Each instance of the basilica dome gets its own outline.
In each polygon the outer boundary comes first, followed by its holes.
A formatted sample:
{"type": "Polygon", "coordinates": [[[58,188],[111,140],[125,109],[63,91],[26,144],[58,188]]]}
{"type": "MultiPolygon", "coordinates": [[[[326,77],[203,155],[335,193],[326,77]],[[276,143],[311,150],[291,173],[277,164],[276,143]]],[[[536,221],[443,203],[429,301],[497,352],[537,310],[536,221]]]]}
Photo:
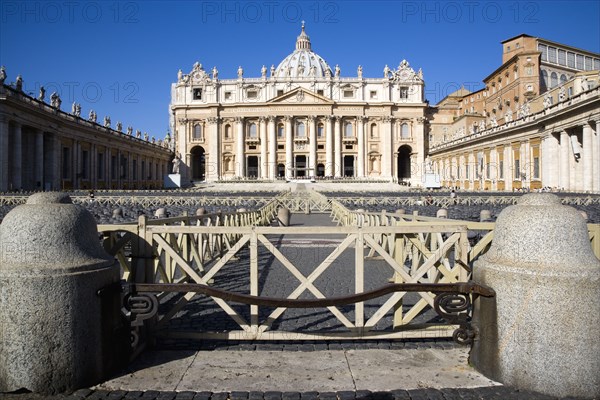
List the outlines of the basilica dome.
{"type": "Polygon", "coordinates": [[[321,78],[331,74],[331,69],[323,58],[311,50],[311,45],[309,37],[305,34],[304,24],[302,24],[302,29],[301,33],[297,38],[295,51],[287,56],[284,60],[280,62],[275,71],[276,78],[284,78],[289,77],[293,78],[302,77],[312,77],[321,78]]]}

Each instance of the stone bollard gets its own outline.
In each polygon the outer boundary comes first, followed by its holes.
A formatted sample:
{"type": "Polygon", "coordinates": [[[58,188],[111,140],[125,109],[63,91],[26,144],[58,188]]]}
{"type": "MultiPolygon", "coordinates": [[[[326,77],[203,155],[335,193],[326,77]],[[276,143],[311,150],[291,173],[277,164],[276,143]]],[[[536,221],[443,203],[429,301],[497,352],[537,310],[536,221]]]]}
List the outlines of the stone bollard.
{"type": "Polygon", "coordinates": [[[470,354],[470,361],[478,370],[490,378],[519,389],[538,391],[556,397],[573,396],[600,397],[600,278],[600,261],[593,254],[585,221],[576,209],[561,205],[559,197],[548,193],[525,194],[516,205],[507,207],[498,217],[491,249],[474,263],[474,281],[492,287],[496,292],[496,298],[480,298],[476,301],[473,322],[478,332],[470,354]]]}
{"type": "Polygon", "coordinates": [[[102,249],[94,217],[81,206],[72,204],[69,195],[46,192],[32,195],[25,204],[15,208],[5,217],[0,230],[0,392],[15,391],[23,388],[34,392],[47,394],[71,391],[99,383],[127,361],[129,350],[129,329],[121,318],[120,272],[118,263],[102,249]]]}
{"type": "Polygon", "coordinates": [[[284,207],[280,207],[277,212],[277,218],[280,226],[289,226],[290,224],[291,215],[290,210],[284,207]]]}
{"type": "Polygon", "coordinates": [[[436,218],[442,218],[447,219],[448,217],[448,211],[449,210],[441,208],[443,209],[439,209],[436,213],[436,218]]]}
{"type": "Polygon", "coordinates": [[[480,222],[487,222],[492,220],[491,213],[491,211],[489,210],[481,210],[480,212],[480,216],[479,218],[480,222]]]}
{"type": "Polygon", "coordinates": [[[158,208],[155,212],[155,214],[154,214],[156,218],[166,218],[167,216],[166,209],[164,208],[158,208]]]}

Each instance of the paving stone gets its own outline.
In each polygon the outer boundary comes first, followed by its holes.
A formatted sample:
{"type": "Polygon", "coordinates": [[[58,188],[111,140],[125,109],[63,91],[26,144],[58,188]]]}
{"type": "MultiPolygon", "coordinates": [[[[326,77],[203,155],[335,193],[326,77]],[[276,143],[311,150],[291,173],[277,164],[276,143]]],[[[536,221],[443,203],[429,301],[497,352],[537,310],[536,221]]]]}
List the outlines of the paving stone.
{"type": "Polygon", "coordinates": [[[356,400],[369,400],[371,395],[371,391],[365,390],[359,390],[357,391],[356,392],[356,400]]]}
{"type": "Polygon", "coordinates": [[[177,393],[174,391],[164,391],[166,392],[161,392],[156,398],[156,400],[174,400],[177,393]]]}
{"type": "Polygon", "coordinates": [[[108,394],[107,399],[114,400],[119,400],[124,398],[127,393],[126,391],[120,390],[115,390],[117,391],[112,391],[108,394]]]}
{"type": "Polygon", "coordinates": [[[386,392],[379,391],[375,392],[372,392],[370,398],[372,400],[394,400],[394,395],[390,392],[386,392]]]}
{"type": "Polygon", "coordinates": [[[129,400],[138,399],[143,395],[143,392],[141,391],[130,391],[128,392],[127,392],[124,398],[125,400],[129,400]]]}
{"type": "Polygon", "coordinates": [[[338,391],[340,392],[336,392],[338,400],[354,400],[356,397],[356,393],[353,391],[338,391]]]}
{"type": "Polygon", "coordinates": [[[264,400],[281,400],[282,398],[282,392],[272,391],[266,391],[264,394],[264,400]]]}
{"type": "Polygon", "coordinates": [[[248,396],[248,400],[263,400],[264,396],[264,394],[263,392],[251,391],[248,396]]]}
{"type": "Polygon", "coordinates": [[[177,392],[176,397],[175,395],[175,400],[193,400],[194,396],[195,396],[195,392],[191,391],[183,391],[181,392],[177,392]]]}
{"type": "Polygon", "coordinates": [[[301,393],[301,400],[318,400],[319,396],[319,393],[315,391],[311,391],[309,392],[305,392],[301,393]]]}
{"type": "Polygon", "coordinates": [[[211,400],[227,400],[229,396],[230,395],[226,392],[214,392],[216,393],[212,393],[211,400]]]}
{"type": "Polygon", "coordinates": [[[410,396],[408,392],[405,390],[393,390],[392,393],[394,397],[394,400],[410,400],[410,396]]]}
{"type": "Polygon", "coordinates": [[[246,400],[249,398],[249,394],[248,392],[238,391],[235,391],[231,392],[229,397],[230,399],[231,400],[246,400]]]}
{"type": "Polygon", "coordinates": [[[193,399],[194,400],[210,400],[212,393],[210,392],[202,391],[204,392],[200,392],[196,393],[193,399]]]}
{"type": "Polygon", "coordinates": [[[160,393],[159,391],[149,390],[150,391],[145,391],[142,395],[142,399],[155,399],[160,393]]]}
{"type": "Polygon", "coordinates": [[[300,400],[300,393],[298,392],[283,392],[282,395],[282,400],[300,400]]]}
{"type": "Polygon", "coordinates": [[[318,399],[321,400],[337,400],[337,397],[335,392],[320,392],[319,395],[318,399]]]}

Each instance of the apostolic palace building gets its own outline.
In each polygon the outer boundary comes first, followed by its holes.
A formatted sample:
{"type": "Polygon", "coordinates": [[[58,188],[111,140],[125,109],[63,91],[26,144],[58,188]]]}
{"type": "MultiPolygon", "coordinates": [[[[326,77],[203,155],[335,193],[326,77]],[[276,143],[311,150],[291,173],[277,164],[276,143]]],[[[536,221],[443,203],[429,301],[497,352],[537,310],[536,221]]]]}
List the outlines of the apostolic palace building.
{"type": "Polygon", "coordinates": [[[5,68],[0,69],[0,191],[54,189],[161,187],[168,173],[176,172],[182,187],[204,181],[217,182],[240,180],[263,181],[305,179],[391,182],[418,187],[448,187],[470,190],[512,191],[548,188],[582,192],[600,192],[600,54],[524,34],[503,41],[500,66],[483,79],[483,88],[474,92],[461,88],[433,106],[426,101],[424,73],[401,58],[381,67],[380,77],[363,77],[362,66],[344,73],[338,65],[328,63],[314,51],[303,24],[293,51],[277,64],[265,65],[253,76],[237,65],[237,79],[220,79],[218,69],[196,62],[187,74],[180,70],[172,88],[169,108],[171,137],[157,140],[118,123],[113,127],[108,116],[99,124],[94,111],[82,118],[79,104],[73,104],[70,113],[61,110],[60,98],[53,93],[48,102],[43,92],[36,98],[23,92],[20,75],[14,83],[5,83],[5,68]]]}

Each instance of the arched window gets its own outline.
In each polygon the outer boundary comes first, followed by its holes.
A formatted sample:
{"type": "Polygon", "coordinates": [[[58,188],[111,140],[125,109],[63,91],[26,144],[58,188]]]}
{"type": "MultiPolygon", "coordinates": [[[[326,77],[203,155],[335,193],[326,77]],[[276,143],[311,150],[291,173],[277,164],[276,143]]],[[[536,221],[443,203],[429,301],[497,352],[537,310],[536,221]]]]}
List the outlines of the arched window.
{"type": "Polygon", "coordinates": [[[256,138],[257,136],[257,127],[255,123],[253,122],[249,124],[248,132],[248,136],[251,138],[256,138]]]}
{"type": "Polygon", "coordinates": [[[402,123],[401,125],[400,134],[401,132],[401,137],[402,139],[406,139],[410,138],[409,128],[407,123],[402,123]]]}
{"type": "Polygon", "coordinates": [[[548,88],[548,83],[549,85],[548,78],[548,74],[546,70],[542,70],[541,72],[542,78],[542,86],[546,88],[548,88]]]}
{"type": "Polygon", "coordinates": [[[198,140],[202,139],[202,126],[199,124],[195,124],[193,130],[193,139],[198,140]]]}
{"type": "Polygon", "coordinates": [[[225,139],[231,139],[231,126],[227,124],[224,129],[224,135],[225,139]]]}
{"type": "Polygon", "coordinates": [[[304,137],[306,136],[305,125],[303,122],[299,122],[297,125],[297,129],[296,134],[297,137],[304,137]]]}
{"type": "Polygon", "coordinates": [[[284,128],[283,124],[279,124],[278,127],[277,134],[278,138],[283,138],[284,136],[284,128]]]}
{"type": "Polygon", "coordinates": [[[567,82],[567,76],[565,74],[561,74],[560,79],[560,83],[561,85],[567,82]]]}
{"type": "Polygon", "coordinates": [[[344,132],[344,136],[348,138],[351,137],[353,137],[353,128],[351,123],[347,123],[345,126],[344,132]]]}
{"type": "Polygon", "coordinates": [[[550,78],[551,85],[549,86],[552,88],[556,87],[558,84],[558,76],[556,72],[552,72],[550,78]]]}

